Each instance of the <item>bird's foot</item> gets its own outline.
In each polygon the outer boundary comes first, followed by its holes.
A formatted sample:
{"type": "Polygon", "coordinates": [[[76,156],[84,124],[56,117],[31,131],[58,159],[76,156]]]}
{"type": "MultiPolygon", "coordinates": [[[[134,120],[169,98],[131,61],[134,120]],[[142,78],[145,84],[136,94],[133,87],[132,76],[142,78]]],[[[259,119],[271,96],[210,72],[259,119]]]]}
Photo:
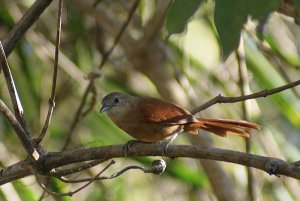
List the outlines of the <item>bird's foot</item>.
{"type": "Polygon", "coordinates": [[[159,143],[161,144],[159,146],[161,150],[161,154],[163,158],[164,157],[167,151],[168,146],[172,143],[169,141],[163,141],[159,143]]]}
{"type": "Polygon", "coordinates": [[[125,144],[124,144],[122,148],[123,148],[124,152],[124,156],[127,157],[129,152],[130,147],[134,144],[137,143],[147,143],[148,144],[152,142],[145,142],[137,140],[131,140],[129,141],[125,144]]]}
{"type": "Polygon", "coordinates": [[[167,149],[172,142],[174,141],[177,136],[178,136],[179,132],[174,133],[169,139],[165,140],[167,141],[162,141],[160,144],[161,151],[162,157],[164,157],[167,151],[167,149]]]}

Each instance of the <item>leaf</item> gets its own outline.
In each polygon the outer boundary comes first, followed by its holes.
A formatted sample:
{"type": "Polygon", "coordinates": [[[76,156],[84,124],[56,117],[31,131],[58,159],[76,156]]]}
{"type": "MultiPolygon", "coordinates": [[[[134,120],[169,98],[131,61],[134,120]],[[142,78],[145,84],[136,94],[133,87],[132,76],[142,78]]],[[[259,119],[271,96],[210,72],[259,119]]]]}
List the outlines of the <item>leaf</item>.
{"type": "Polygon", "coordinates": [[[267,17],[270,13],[274,11],[278,8],[280,1],[278,0],[246,0],[245,2],[246,10],[247,14],[253,16],[251,17],[259,20],[262,20],[267,17]]]}
{"type": "Polygon", "coordinates": [[[246,22],[248,16],[251,16],[256,19],[261,20],[265,19],[270,13],[277,9],[280,1],[278,0],[226,0],[228,1],[220,0],[216,0],[215,7],[215,11],[214,20],[215,24],[219,37],[222,48],[223,57],[227,58],[226,57],[233,51],[238,47],[241,31],[245,22],[246,22]]]}
{"type": "Polygon", "coordinates": [[[167,14],[166,21],[168,36],[175,34],[182,33],[186,28],[187,24],[189,20],[194,14],[198,8],[202,1],[203,0],[191,0],[187,1],[181,0],[174,0],[172,5],[169,10],[167,14]]]}
{"type": "Polygon", "coordinates": [[[217,32],[219,36],[219,40],[221,44],[223,57],[227,57],[230,53],[238,47],[239,43],[240,36],[241,30],[243,26],[247,19],[247,14],[245,11],[245,0],[216,0],[215,5],[215,9],[214,20],[217,32]]]}

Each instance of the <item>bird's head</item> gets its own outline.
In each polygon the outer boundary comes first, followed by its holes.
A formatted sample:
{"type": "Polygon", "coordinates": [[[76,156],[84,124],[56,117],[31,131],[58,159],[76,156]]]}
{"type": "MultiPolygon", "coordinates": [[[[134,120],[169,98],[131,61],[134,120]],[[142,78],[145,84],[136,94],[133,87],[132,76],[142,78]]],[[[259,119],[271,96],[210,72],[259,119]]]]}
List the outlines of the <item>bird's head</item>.
{"type": "Polygon", "coordinates": [[[102,106],[101,110],[100,108],[100,112],[110,111],[108,112],[110,113],[117,113],[121,112],[129,105],[130,99],[134,99],[134,97],[124,93],[118,92],[113,92],[103,97],[103,98],[101,102],[102,106]]]}

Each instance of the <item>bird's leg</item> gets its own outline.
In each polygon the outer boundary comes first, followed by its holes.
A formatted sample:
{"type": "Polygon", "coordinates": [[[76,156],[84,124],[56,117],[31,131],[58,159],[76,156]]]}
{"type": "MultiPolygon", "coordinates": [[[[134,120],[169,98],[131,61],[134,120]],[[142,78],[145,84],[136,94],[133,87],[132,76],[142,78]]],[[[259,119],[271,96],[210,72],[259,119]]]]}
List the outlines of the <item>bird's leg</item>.
{"type": "Polygon", "coordinates": [[[148,144],[153,142],[147,142],[136,140],[131,140],[129,141],[125,144],[124,144],[122,148],[124,149],[124,154],[126,158],[128,155],[129,149],[133,144],[138,143],[147,143],[148,144]]]}
{"type": "Polygon", "coordinates": [[[169,145],[173,142],[180,132],[179,131],[177,132],[170,137],[170,138],[166,140],[161,142],[161,149],[162,157],[164,156],[166,152],[169,145]]]}

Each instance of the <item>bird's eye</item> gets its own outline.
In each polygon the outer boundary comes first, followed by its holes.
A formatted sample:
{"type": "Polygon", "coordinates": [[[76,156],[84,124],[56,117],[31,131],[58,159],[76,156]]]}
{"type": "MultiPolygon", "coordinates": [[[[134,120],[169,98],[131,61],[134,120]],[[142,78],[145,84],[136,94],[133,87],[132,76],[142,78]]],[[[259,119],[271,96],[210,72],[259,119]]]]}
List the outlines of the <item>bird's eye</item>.
{"type": "Polygon", "coordinates": [[[119,103],[121,101],[117,98],[115,98],[114,101],[114,103],[119,103]]]}

